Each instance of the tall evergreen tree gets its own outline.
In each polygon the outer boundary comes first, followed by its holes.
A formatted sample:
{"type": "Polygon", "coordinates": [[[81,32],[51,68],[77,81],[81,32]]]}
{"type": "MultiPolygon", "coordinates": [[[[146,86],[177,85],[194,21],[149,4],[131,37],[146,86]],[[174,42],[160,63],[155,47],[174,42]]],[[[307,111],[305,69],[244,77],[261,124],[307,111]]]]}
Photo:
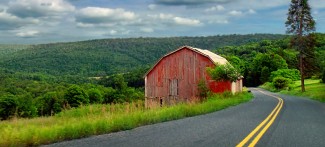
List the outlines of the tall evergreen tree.
{"type": "Polygon", "coordinates": [[[303,93],[305,90],[304,82],[305,70],[304,61],[308,58],[313,58],[312,55],[308,54],[311,51],[307,51],[313,49],[313,42],[310,38],[310,33],[314,31],[315,31],[315,22],[312,17],[310,13],[311,9],[308,3],[308,0],[291,0],[291,4],[289,9],[288,10],[288,14],[287,21],[285,22],[287,29],[287,34],[291,34],[295,35],[292,38],[291,45],[296,49],[299,51],[299,64],[301,75],[301,89],[303,93]]]}

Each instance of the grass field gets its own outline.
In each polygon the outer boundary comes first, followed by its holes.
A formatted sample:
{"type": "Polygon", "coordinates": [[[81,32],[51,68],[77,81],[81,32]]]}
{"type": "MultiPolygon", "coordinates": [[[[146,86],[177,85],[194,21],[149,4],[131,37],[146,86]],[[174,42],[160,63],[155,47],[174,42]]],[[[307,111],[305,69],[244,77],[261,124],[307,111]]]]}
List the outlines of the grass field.
{"type": "Polygon", "coordinates": [[[320,80],[305,79],[305,86],[306,92],[301,93],[301,85],[300,81],[296,81],[292,84],[290,86],[290,90],[282,90],[280,93],[292,95],[302,96],[311,98],[312,99],[320,101],[324,103],[325,101],[325,85],[324,83],[320,83],[320,80]]]}
{"type": "Polygon", "coordinates": [[[213,112],[219,110],[245,102],[249,101],[253,97],[251,93],[243,92],[245,93],[228,96],[229,94],[211,96],[205,101],[201,103],[180,104],[175,106],[167,107],[163,107],[155,109],[145,109],[143,101],[125,104],[97,105],[84,106],[80,108],[63,111],[57,115],[49,117],[44,117],[29,119],[15,119],[0,122],[0,146],[35,146],[43,144],[48,144],[61,141],[85,137],[89,136],[131,129],[140,126],[162,122],[198,115],[213,112]]]}
{"type": "Polygon", "coordinates": [[[307,97],[324,103],[325,101],[325,84],[320,82],[320,80],[318,79],[305,79],[305,92],[301,92],[301,83],[299,79],[299,81],[295,81],[288,86],[290,87],[280,91],[275,88],[271,82],[268,82],[260,86],[260,87],[273,92],[279,92],[283,94],[293,95],[307,97]]]}

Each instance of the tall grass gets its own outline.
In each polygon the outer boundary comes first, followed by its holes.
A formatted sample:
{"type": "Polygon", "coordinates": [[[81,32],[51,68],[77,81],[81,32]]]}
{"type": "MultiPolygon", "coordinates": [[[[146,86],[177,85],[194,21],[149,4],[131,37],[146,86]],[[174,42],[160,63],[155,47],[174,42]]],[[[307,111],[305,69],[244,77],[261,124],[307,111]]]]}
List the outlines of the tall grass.
{"type": "Polygon", "coordinates": [[[140,101],[131,103],[106,105],[99,105],[81,106],[83,107],[64,111],[52,117],[44,117],[29,119],[15,119],[8,121],[4,121],[0,122],[0,146],[34,146],[44,144],[48,144],[61,141],[85,137],[89,136],[131,129],[140,126],[173,120],[196,115],[208,113],[232,106],[248,101],[252,98],[252,94],[248,93],[241,93],[243,94],[238,94],[228,97],[221,95],[213,95],[204,102],[200,103],[180,104],[169,107],[164,107],[153,109],[148,109],[144,108],[144,102],[140,101]]]}

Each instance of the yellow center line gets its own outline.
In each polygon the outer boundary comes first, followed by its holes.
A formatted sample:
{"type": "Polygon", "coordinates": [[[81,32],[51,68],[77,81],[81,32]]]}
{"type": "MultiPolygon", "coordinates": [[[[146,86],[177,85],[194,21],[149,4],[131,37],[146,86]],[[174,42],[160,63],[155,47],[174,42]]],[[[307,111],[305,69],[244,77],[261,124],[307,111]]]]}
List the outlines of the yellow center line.
{"type": "Polygon", "coordinates": [[[275,119],[280,111],[283,105],[283,101],[281,98],[281,103],[280,108],[279,108],[274,116],[270,121],[261,131],[254,139],[249,146],[250,147],[254,147],[260,139],[268,129],[273,123],[275,119]]]}
{"type": "Polygon", "coordinates": [[[254,130],[239,143],[236,147],[241,147],[245,145],[263,126],[265,127],[263,128],[260,132],[249,145],[249,147],[254,147],[260,139],[268,129],[273,123],[281,109],[282,109],[283,104],[283,100],[279,97],[274,96],[266,93],[262,91],[258,90],[260,92],[264,94],[278,99],[278,103],[276,107],[273,110],[268,116],[268,117],[261,122],[254,130]],[[266,126],[264,126],[266,124],[264,123],[268,122],[266,126]]]}

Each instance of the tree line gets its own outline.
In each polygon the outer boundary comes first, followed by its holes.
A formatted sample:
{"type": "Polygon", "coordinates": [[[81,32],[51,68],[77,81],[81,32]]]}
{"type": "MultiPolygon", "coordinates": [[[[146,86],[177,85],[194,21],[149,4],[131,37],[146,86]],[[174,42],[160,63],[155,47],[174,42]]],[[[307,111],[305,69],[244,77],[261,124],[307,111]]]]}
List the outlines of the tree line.
{"type": "MultiPolygon", "coordinates": [[[[299,69],[299,52],[292,47],[290,43],[290,38],[288,38],[277,40],[272,41],[268,40],[264,40],[260,42],[254,43],[250,43],[245,45],[237,46],[227,46],[215,49],[214,52],[223,56],[233,65],[240,69],[241,74],[244,76],[244,85],[249,86],[257,86],[262,84],[273,80],[271,74],[275,71],[282,69],[286,71],[285,69],[292,69],[296,74],[299,69]]],[[[309,51],[311,56],[304,63],[305,71],[304,75],[308,78],[314,77],[318,78],[322,78],[325,73],[325,34],[321,34],[317,33],[312,35],[315,39],[315,47],[309,51]]],[[[300,74],[299,70],[298,72],[299,76],[300,74]]]]}
{"type": "Polygon", "coordinates": [[[100,79],[93,79],[86,77],[78,77],[62,76],[55,77],[40,73],[28,74],[30,73],[14,73],[4,69],[0,70],[0,120],[4,120],[16,117],[28,117],[26,118],[41,116],[51,116],[64,110],[90,104],[101,104],[118,103],[131,102],[137,100],[143,100],[144,96],[143,87],[144,83],[142,77],[147,68],[145,67],[123,74],[116,74],[99,78],[100,79]]]}

